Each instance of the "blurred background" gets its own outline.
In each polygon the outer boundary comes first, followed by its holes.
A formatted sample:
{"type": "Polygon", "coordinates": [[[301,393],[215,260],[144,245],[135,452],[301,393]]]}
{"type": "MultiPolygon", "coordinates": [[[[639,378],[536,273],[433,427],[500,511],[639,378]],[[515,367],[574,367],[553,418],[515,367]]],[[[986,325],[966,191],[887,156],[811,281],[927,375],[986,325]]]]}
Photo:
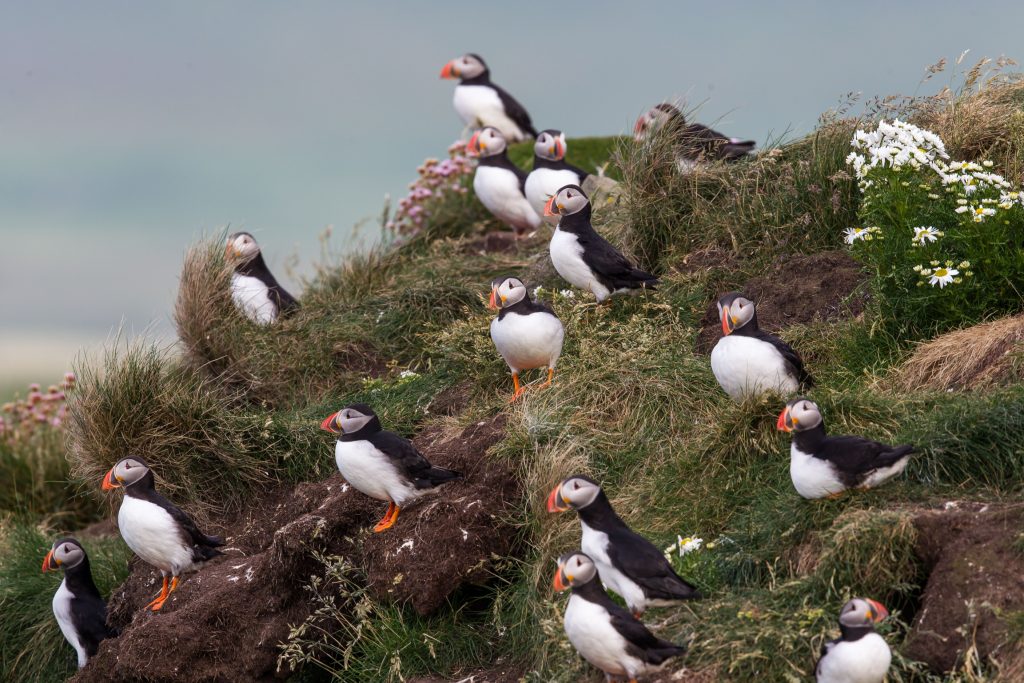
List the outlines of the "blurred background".
{"type": "Polygon", "coordinates": [[[182,256],[192,240],[228,226],[254,232],[274,273],[296,294],[328,226],[335,251],[373,241],[385,196],[401,197],[423,157],[440,156],[463,129],[451,106],[453,84],[437,78],[443,63],[465,51],[479,51],[489,63],[494,79],[524,103],[538,127],[562,128],[571,136],[627,133],[637,115],[661,99],[683,98],[723,133],[762,141],[808,133],[820,114],[849,94],[929,93],[951,82],[949,71],[921,86],[926,67],[944,56],[952,62],[969,47],[961,72],[983,56],[996,57],[1019,46],[1024,3],[883,2],[685,3],[454,3],[89,2],[26,3],[0,0],[0,349],[0,394],[31,381],[57,381],[81,348],[94,349],[117,333],[173,340],[171,313],[182,256]]]}

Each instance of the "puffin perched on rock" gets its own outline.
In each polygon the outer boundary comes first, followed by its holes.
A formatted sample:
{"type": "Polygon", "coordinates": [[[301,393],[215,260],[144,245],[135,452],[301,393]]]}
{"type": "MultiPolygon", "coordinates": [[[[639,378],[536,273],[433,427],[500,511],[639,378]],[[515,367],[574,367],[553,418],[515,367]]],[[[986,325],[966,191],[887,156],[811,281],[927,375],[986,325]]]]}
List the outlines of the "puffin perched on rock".
{"type": "Polygon", "coordinates": [[[107,611],[106,604],[94,583],[87,554],[77,539],[68,537],[56,540],[42,562],[42,571],[46,572],[60,568],[64,570],[64,577],[53,598],[52,609],[64,638],[76,651],[78,668],[84,667],[90,657],[96,654],[100,641],[117,634],[107,626],[107,611]]]}
{"type": "Polygon", "coordinates": [[[102,488],[107,491],[123,487],[125,493],[118,514],[118,527],[122,537],[131,550],[144,561],[160,570],[163,580],[160,594],[146,606],[154,611],[161,609],[171,593],[176,591],[181,574],[197,570],[206,562],[222,554],[217,548],[223,545],[223,538],[203,534],[190,517],[156,491],[153,472],[140,457],[131,456],[122,459],[109,470],[103,479],[102,488]]]}
{"type": "Polygon", "coordinates": [[[839,618],[841,637],[825,644],[815,670],[817,683],[882,683],[890,666],[891,652],[887,643],[874,629],[874,624],[883,621],[888,615],[886,608],[875,600],[856,598],[847,602],[841,610],[839,618]]]}
{"type": "Polygon", "coordinates": [[[614,602],[601,586],[596,565],[588,555],[582,552],[573,552],[560,557],[552,585],[556,591],[572,590],[564,615],[564,629],[571,643],[583,658],[605,673],[608,680],[623,676],[634,682],[640,677],[657,672],[671,658],[685,653],[686,648],[658,638],[630,613],[614,602]]]}
{"type": "Polygon", "coordinates": [[[643,141],[655,131],[663,131],[675,146],[677,165],[682,172],[692,171],[699,163],[714,161],[734,162],[749,154],[756,145],[755,141],[728,137],[712,129],[698,123],[687,123],[681,111],[670,103],[660,103],[638,118],[634,129],[636,141],[643,141]]]}
{"type": "Polygon", "coordinates": [[[581,186],[589,174],[565,161],[567,146],[564,132],[549,129],[540,132],[534,144],[534,159],[533,168],[525,182],[525,195],[538,216],[544,216],[544,208],[547,201],[563,187],[569,185],[581,186]]]}
{"type": "Polygon", "coordinates": [[[432,466],[410,441],[394,433],[382,430],[380,420],[368,405],[357,403],[348,406],[324,419],[320,428],[338,436],[335,451],[336,463],[344,479],[363,494],[389,503],[386,514],[374,527],[373,532],[381,532],[393,526],[397,520],[400,509],[439,485],[461,478],[461,473],[451,470],[432,466]]]}
{"type": "Polygon", "coordinates": [[[475,130],[488,126],[496,128],[511,142],[518,142],[538,135],[525,108],[507,92],[499,86],[491,82],[489,69],[483,59],[477,54],[469,53],[446,63],[440,74],[442,79],[461,79],[455,88],[453,102],[456,111],[467,127],[475,130]]]}
{"type": "Polygon", "coordinates": [[[592,227],[590,200],[579,185],[568,185],[559,189],[545,205],[544,216],[558,217],[558,223],[549,245],[550,258],[556,270],[563,279],[580,288],[593,292],[599,304],[614,294],[632,293],[655,288],[659,281],[656,277],[634,266],[592,227]]]}
{"type": "Polygon", "coordinates": [[[531,299],[524,283],[516,277],[505,276],[494,279],[491,284],[490,308],[501,310],[490,326],[491,337],[497,349],[508,365],[512,375],[514,387],[513,402],[526,390],[519,380],[519,373],[524,370],[547,367],[548,379],[541,387],[551,386],[556,363],[561,353],[564,337],[564,328],[561,322],[550,308],[531,299]]]}
{"type": "Polygon", "coordinates": [[[790,346],[777,337],[760,330],[757,320],[755,303],[736,292],[723,295],[717,303],[723,336],[711,352],[711,366],[716,379],[729,396],[738,401],[770,391],[775,391],[784,396],[813,387],[813,380],[805,369],[801,358],[790,346]]]}
{"type": "Polygon", "coordinates": [[[474,192],[483,205],[497,218],[513,228],[517,236],[541,227],[541,219],[531,206],[524,193],[527,174],[508,159],[506,140],[500,131],[493,127],[486,127],[473,135],[468,144],[469,153],[480,157],[474,174],[473,185],[474,192]]]}
{"type": "Polygon", "coordinates": [[[802,497],[812,499],[837,496],[849,488],[871,488],[881,485],[904,470],[914,449],[912,445],[893,446],[854,436],[827,436],[819,407],[808,399],[801,397],[790,401],[779,415],[777,426],[779,430],[792,433],[790,474],[795,488],[802,497]]]}
{"type": "Polygon", "coordinates": [[[699,591],[676,573],[662,552],[647,540],[629,528],[615,512],[606,495],[595,481],[582,475],[577,475],[561,481],[550,493],[547,500],[547,512],[556,513],[574,509],[578,512],[582,529],[581,547],[598,569],[602,583],[623,598],[637,618],[649,607],[669,605],[677,601],[701,598],[699,591]]]}
{"type": "Polygon", "coordinates": [[[231,278],[232,298],[237,308],[248,318],[257,324],[264,325],[275,322],[279,317],[286,316],[298,308],[299,304],[277,281],[266,265],[259,246],[253,236],[247,232],[237,232],[228,236],[225,256],[235,266],[231,278]]]}

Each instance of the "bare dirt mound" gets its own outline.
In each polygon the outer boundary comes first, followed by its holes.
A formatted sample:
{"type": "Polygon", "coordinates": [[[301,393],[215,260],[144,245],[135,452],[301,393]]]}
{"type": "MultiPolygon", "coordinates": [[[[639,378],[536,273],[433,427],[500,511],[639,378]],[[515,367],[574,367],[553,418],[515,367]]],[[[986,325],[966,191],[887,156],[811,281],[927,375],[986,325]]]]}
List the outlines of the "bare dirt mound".
{"type": "Polygon", "coordinates": [[[467,581],[481,582],[493,555],[508,554],[514,530],[503,519],[519,494],[512,472],[484,454],[503,434],[504,416],[497,416],[443,439],[440,427],[428,428],[414,442],[434,464],[462,470],[467,478],[450,484],[402,512],[394,528],[376,535],[369,531],[386,507],[350,488],[337,473],[323,482],[306,483],[268,493],[245,515],[209,529],[226,537],[225,553],[185,580],[158,614],[142,609],[159,591],[159,572],[133,558],[131,576],[110,596],[110,623],[121,630],[120,637],[104,641],[97,656],[72,680],[177,682],[274,680],[279,647],[292,625],[303,621],[310,613],[304,586],[320,569],[314,553],[343,555],[363,569],[373,592],[381,598],[410,602],[422,614],[439,607],[450,593],[467,581]]]}

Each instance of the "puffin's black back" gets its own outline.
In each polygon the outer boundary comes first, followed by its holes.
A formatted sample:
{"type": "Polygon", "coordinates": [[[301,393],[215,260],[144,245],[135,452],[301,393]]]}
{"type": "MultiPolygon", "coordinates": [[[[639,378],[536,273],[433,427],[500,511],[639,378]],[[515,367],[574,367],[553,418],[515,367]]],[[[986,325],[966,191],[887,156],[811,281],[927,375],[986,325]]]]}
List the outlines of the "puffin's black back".
{"type": "Polygon", "coordinates": [[[612,245],[595,230],[591,223],[592,205],[588,202],[583,208],[575,213],[563,216],[559,220],[558,229],[575,235],[579,244],[583,249],[581,258],[608,290],[646,288],[654,289],[659,282],[658,278],[634,266],[612,245]]]}
{"type": "Polygon", "coordinates": [[[282,316],[292,313],[299,307],[299,303],[280,285],[267,266],[263,258],[262,252],[258,252],[253,258],[236,265],[235,270],[238,274],[257,278],[268,287],[270,297],[277,306],[279,311],[282,316]]]}
{"type": "Polygon", "coordinates": [[[191,518],[183,511],[155,490],[155,478],[151,469],[139,480],[125,487],[125,494],[151,503],[165,510],[176,522],[183,544],[192,547],[193,559],[198,562],[207,561],[223,553],[215,549],[224,544],[223,539],[217,536],[212,536],[202,533],[191,518]]]}
{"type": "Polygon", "coordinates": [[[89,658],[96,654],[99,644],[103,639],[116,636],[117,632],[107,626],[107,609],[106,604],[95,584],[91,572],[91,566],[87,555],[83,550],[83,560],[79,564],[64,571],[64,582],[71,595],[71,621],[89,658]]]}

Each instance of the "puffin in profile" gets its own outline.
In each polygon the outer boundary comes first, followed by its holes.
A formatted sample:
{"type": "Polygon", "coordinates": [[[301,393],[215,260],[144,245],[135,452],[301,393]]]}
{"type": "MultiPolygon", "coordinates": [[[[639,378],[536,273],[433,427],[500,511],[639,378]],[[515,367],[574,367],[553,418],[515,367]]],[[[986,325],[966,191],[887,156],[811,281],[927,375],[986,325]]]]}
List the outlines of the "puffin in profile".
{"type": "Polygon", "coordinates": [[[203,534],[190,517],[155,490],[154,473],[140,457],[129,456],[116,463],[103,478],[102,488],[106,491],[124,487],[124,495],[118,514],[118,526],[121,536],[130,549],[144,561],[160,570],[163,580],[160,594],[145,607],[154,611],[160,610],[168,598],[176,589],[182,574],[198,570],[204,563],[222,554],[217,548],[223,545],[223,538],[203,534]]]}
{"type": "Polygon", "coordinates": [[[506,140],[500,131],[493,127],[486,127],[473,135],[468,144],[469,154],[480,156],[473,180],[474,192],[484,206],[497,218],[511,227],[517,236],[540,227],[542,219],[532,208],[524,193],[527,174],[508,159],[506,140]]]}
{"type": "Polygon", "coordinates": [[[548,200],[557,193],[559,189],[567,185],[581,186],[588,173],[566,162],[567,146],[564,132],[549,129],[540,132],[534,144],[534,159],[533,168],[527,177],[525,184],[525,195],[538,216],[544,216],[544,208],[548,200]]]}
{"type": "Polygon", "coordinates": [[[847,602],[840,611],[839,622],[841,637],[824,644],[815,671],[816,683],[882,683],[890,666],[891,652],[887,643],[874,629],[874,624],[883,621],[888,615],[886,608],[875,600],[856,598],[847,602]]]}
{"type": "Polygon", "coordinates": [[[490,332],[492,340],[511,371],[514,387],[513,402],[526,390],[520,383],[519,374],[523,370],[547,367],[548,377],[542,387],[551,386],[556,363],[561,353],[564,336],[564,327],[552,310],[544,304],[531,300],[525,284],[516,277],[504,276],[492,280],[489,308],[501,310],[491,323],[490,332]]]}
{"type": "Polygon", "coordinates": [[[675,147],[677,165],[682,172],[692,171],[699,163],[714,161],[735,162],[749,154],[756,145],[755,141],[728,137],[712,129],[698,123],[687,123],[681,111],[670,103],[660,103],[639,117],[634,128],[635,138],[638,142],[642,142],[655,131],[660,131],[667,135],[675,147]]]}
{"type": "Polygon", "coordinates": [[[914,449],[912,445],[893,446],[854,436],[827,436],[819,407],[808,399],[802,397],[790,400],[779,416],[777,426],[779,430],[792,433],[790,473],[794,487],[803,498],[813,499],[838,496],[847,489],[857,487],[865,489],[879,486],[904,470],[914,449]]]}
{"type": "Polygon", "coordinates": [[[455,89],[453,99],[454,108],[467,127],[474,130],[489,126],[496,128],[511,142],[519,142],[528,138],[536,137],[537,133],[525,108],[507,92],[499,86],[491,82],[489,68],[478,54],[468,53],[445,64],[440,75],[442,79],[461,79],[455,89]]]}
{"type": "Polygon", "coordinates": [[[584,659],[605,673],[608,680],[623,676],[633,683],[640,677],[659,671],[669,659],[685,653],[686,648],[658,638],[630,613],[611,599],[597,579],[598,571],[594,561],[584,552],[573,552],[560,557],[552,586],[558,593],[571,587],[571,594],[564,615],[563,625],[570,642],[584,659]]]}
{"type": "Polygon", "coordinates": [[[561,481],[550,493],[547,500],[547,512],[556,513],[574,509],[578,512],[582,529],[581,547],[595,565],[604,585],[622,597],[635,616],[639,617],[648,607],[668,605],[681,600],[697,599],[701,597],[698,590],[679,576],[661,551],[649,541],[632,530],[615,512],[606,495],[595,481],[582,475],[577,475],[561,481]]]}
{"type": "Polygon", "coordinates": [[[568,185],[559,189],[545,204],[544,216],[559,218],[549,246],[550,258],[560,276],[573,285],[593,293],[599,304],[614,294],[637,292],[646,289],[653,289],[659,282],[657,278],[635,267],[606,240],[595,231],[591,223],[591,205],[587,196],[579,185],[568,185]]]}
{"type": "Polygon", "coordinates": [[[42,571],[46,572],[60,568],[64,570],[64,577],[53,598],[52,609],[62,633],[67,641],[75,649],[79,670],[85,666],[89,658],[96,654],[100,641],[117,634],[107,626],[107,611],[106,604],[94,583],[87,554],[78,540],[69,537],[58,539],[47,553],[42,564],[42,571]]]}
{"type": "Polygon", "coordinates": [[[231,283],[232,298],[237,308],[250,320],[260,325],[265,325],[275,322],[279,317],[286,316],[298,308],[299,304],[277,281],[266,265],[259,246],[253,236],[247,232],[237,232],[228,236],[225,255],[229,262],[233,264],[231,283]]]}
{"type": "Polygon", "coordinates": [[[335,451],[336,462],[341,474],[349,484],[367,496],[389,502],[386,514],[373,529],[376,534],[395,525],[401,508],[441,484],[462,478],[461,473],[431,465],[410,441],[394,433],[382,430],[379,418],[368,405],[357,403],[348,406],[324,419],[320,428],[338,436],[335,451]]]}
{"type": "Polygon", "coordinates": [[[805,369],[799,354],[779,338],[759,329],[755,304],[737,292],[722,295],[717,304],[723,335],[712,351],[710,359],[714,375],[725,392],[736,401],[770,391],[786,396],[813,387],[813,380],[805,369]]]}

